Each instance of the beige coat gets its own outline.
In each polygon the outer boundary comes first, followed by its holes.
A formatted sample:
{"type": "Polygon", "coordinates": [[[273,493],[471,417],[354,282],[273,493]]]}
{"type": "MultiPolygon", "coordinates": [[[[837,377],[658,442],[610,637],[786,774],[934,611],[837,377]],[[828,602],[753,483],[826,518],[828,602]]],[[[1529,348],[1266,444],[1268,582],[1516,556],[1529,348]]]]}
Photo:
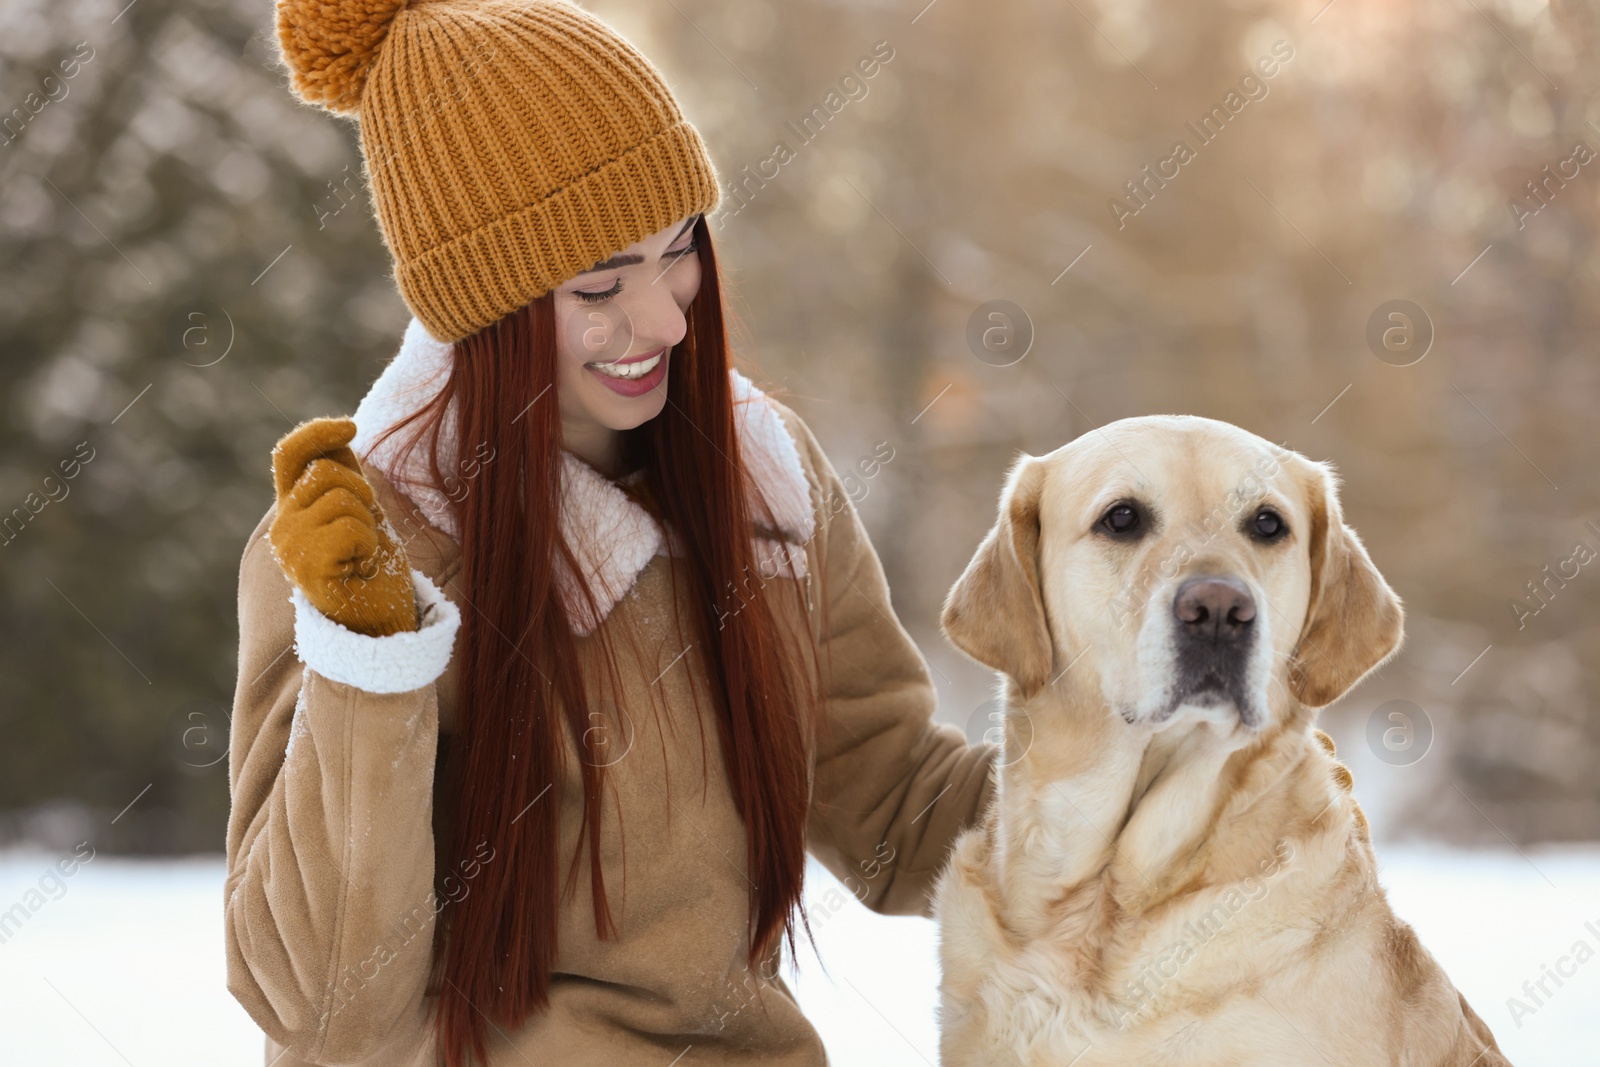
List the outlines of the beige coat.
{"type": "MultiPolygon", "coordinates": [[[[455,729],[457,678],[454,657],[434,681],[386,694],[329,678],[297,659],[296,608],[265,534],[275,514],[269,509],[244,547],[239,585],[240,645],[230,758],[231,809],[227,835],[226,938],[229,989],[266,1033],[266,1061],[284,1067],[304,1064],[426,1065],[435,1062],[426,993],[437,884],[449,897],[469,893],[477,870],[436,871],[433,793],[437,751],[455,729]]],[[[782,982],[760,983],[743,966],[748,893],[743,828],[733,806],[696,656],[674,660],[689,643],[670,611],[669,555],[654,555],[599,628],[600,639],[631,626],[640,652],[619,654],[628,721],[613,724],[622,754],[606,771],[618,805],[607,804],[602,864],[622,938],[596,940],[586,871],[561,915],[550,1010],[512,1033],[490,1028],[490,1066],[670,1064],[775,1064],[812,1067],[826,1063],[821,1041],[782,982]]],[[[816,521],[804,555],[811,593],[809,623],[833,666],[823,694],[833,737],[816,759],[808,847],[880,913],[930,915],[930,889],[957,833],[975,823],[992,795],[993,746],[968,747],[960,731],[931,721],[936,699],[924,662],[894,615],[882,569],[841,481],[804,424],[789,409],[774,404],[799,452],[816,521]]],[[[365,470],[414,567],[449,598],[430,605],[419,578],[425,631],[460,613],[460,547],[370,464],[365,470]]],[[[561,804],[562,856],[571,856],[584,807],[575,774],[562,791],[541,801],[561,804]]],[[[477,853],[484,863],[496,862],[492,842],[477,853]]]]}

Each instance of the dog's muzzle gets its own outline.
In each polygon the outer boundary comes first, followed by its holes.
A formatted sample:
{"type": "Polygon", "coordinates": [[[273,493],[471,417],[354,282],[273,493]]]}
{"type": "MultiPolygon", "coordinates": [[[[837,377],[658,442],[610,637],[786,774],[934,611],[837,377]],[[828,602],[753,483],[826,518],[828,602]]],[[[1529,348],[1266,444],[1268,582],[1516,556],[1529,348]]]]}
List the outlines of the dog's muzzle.
{"type": "Polygon", "coordinates": [[[1209,708],[1231,701],[1246,726],[1256,726],[1254,704],[1246,690],[1249,660],[1256,638],[1257,603],[1247,584],[1230,576],[1199,576],[1186,579],[1177,589],[1172,605],[1176,662],[1174,704],[1158,721],[1167,718],[1182,704],[1209,708]]]}

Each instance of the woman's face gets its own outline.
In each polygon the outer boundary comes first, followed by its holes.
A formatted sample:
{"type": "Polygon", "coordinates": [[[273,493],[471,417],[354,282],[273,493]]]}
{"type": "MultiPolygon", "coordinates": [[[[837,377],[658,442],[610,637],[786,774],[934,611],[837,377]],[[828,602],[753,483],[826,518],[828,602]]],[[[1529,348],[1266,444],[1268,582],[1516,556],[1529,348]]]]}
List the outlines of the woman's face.
{"type": "Polygon", "coordinates": [[[658,231],[554,289],[558,353],[557,384],[565,447],[597,466],[604,466],[616,446],[617,432],[632,429],[657,416],[665,408],[670,351],[684,338],[687,326],[685,312],[700,287],[701,271],[693,230],[698,214],[658,231]]]}

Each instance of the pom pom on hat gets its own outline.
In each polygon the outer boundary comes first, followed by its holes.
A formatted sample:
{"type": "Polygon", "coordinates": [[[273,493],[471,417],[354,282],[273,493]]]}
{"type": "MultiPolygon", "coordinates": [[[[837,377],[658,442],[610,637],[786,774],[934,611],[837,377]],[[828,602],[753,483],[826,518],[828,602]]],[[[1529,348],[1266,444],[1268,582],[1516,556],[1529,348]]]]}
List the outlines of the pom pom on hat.
{"type": "Polygon", "coordinates": [[[397,14],[407,6],[407,0],[347,0],[341,3],[324,0],[281,0],[277,8],[277,28],[283,56],[290,68],[292,86],[301,98],[335,112],[350,113],[358,110],[367,74],[377,57],[397,14]]]}

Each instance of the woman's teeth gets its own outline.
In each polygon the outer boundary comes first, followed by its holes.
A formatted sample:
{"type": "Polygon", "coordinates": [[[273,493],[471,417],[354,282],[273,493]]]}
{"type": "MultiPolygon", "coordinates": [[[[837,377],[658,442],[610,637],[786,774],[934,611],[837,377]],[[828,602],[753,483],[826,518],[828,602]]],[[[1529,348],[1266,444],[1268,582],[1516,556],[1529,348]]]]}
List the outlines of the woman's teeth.
{"type": "Polygon", "coordinates": [[[632,380],[642,378],[657,367],[663,357],[659,354],[650,358],[631,363],[615,363],[593,362],[585,364],[590,368],[606,376],[619,379],[632,380]]]}

